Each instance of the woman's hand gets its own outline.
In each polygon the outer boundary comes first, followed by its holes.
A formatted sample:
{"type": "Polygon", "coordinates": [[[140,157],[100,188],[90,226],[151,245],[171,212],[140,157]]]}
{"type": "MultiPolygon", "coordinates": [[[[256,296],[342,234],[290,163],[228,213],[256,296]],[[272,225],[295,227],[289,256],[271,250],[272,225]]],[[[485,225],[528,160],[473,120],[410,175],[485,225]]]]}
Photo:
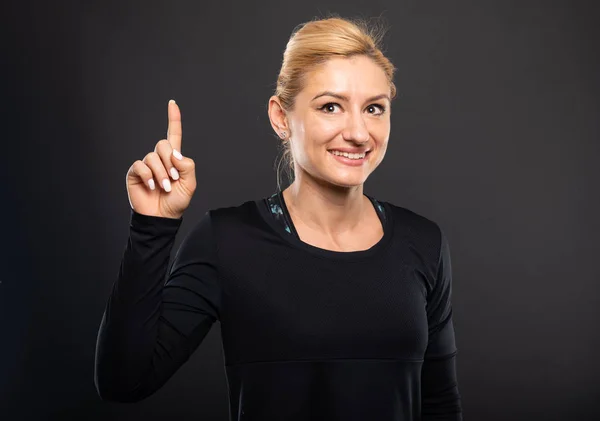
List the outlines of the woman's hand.
{"type": "Polygon", "coordinates": [[[180,110],[175,101],[171,100],[168,105],[168,124],[167,139],[163,139],[157,142],[154,151],[147,154],[144,159],[135,161],[127,172],[126,181],[128,197],[132,209],[138,213],[145,215],[177,219],[181,217],[189,205],[196,188],[195,164],[192,159],[181,156],[182,127],[180,110]]]}

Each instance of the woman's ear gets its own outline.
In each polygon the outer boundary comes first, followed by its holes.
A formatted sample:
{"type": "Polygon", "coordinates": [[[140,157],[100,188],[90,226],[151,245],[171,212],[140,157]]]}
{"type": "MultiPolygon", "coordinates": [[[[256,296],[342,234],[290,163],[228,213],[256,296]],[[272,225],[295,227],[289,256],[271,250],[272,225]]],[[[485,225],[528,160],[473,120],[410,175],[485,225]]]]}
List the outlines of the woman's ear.
{"type": "Polygon", "coordinates": [[[268,113],[269,117],[272,127],[280,138],[284,139],[289,137],[289,130],[286,113],[281,104],[280,100],[277,96],[273,96],[269,99],[268,108],[268,113]]]}

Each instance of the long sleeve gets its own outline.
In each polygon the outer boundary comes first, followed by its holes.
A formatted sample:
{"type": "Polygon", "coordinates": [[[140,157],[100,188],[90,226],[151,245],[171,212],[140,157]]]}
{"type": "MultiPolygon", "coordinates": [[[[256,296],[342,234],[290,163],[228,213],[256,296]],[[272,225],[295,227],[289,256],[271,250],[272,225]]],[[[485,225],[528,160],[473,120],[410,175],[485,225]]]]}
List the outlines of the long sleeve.
{"type": "Polygon", "coordinates": [[[117,280],[114,284],[104,312],[97,337],[94,379],[98,394],[104,401],[133,402],[141,400],[154,393],[186,362],[205,337],[214,322],[220,318],[219,314],[221,291],[218,277],[216,248],[212,228],[210,211],[198,222],[184,239],[169,270],[169,260],[177,232],[183,219],[162,218],[139,214],[131,210],[130,235],[123,255],[117,280]]]}
{"type": "Polygon", "coordinates": [[[427,313],[429,328],[429,339],[422,370],[422,421],[428,421],[433,420],[462,421],[462,411],[461,398],[459,393],[456,372],[456,351],[455,336],[452,318],[452,273],[450,252],[447,240],[443,232],[441,232],[441,244],[436,281],[427,299],[427,313]]]}

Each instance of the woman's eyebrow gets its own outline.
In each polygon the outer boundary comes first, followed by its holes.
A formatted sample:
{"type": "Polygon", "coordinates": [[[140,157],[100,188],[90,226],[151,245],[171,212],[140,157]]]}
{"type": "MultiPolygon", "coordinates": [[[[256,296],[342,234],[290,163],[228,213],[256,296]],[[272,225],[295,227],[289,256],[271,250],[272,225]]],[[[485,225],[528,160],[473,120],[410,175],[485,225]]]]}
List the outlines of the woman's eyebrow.
{"type": "MultiPolygon", "coordinates": [[[[316,95],[311,101],[313,101],[318,98],[324,96],[329,96],[345,101],[349,101],[349,98],[347,96],[330,91],[325,91],[316,95]]],[[[380,94],[367,99],[367,102],[374,101],[384,98],[391,102],[389,95],[385,94],[380,94]]]]}

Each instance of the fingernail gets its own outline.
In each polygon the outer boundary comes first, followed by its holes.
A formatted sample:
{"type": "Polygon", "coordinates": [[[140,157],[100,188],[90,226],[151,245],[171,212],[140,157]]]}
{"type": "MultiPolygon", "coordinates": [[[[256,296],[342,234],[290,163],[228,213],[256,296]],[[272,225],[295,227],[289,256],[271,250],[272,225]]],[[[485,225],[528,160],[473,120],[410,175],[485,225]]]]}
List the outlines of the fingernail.
{"type": "Polygon", "coordinates": [[[182,160],[183,157],[179,151],[175,149],[173,149],[173,154],[178,160],[182,160]]]}
{"type": "Polygon", "coordinates": [[[177,180],[179,178],[179,174],[176,168],[172,167],[170,171],[171,175],[174,180],[177,180]]]}
{"type": "Polygon", "coordinates": [[[148,182],[150,189],[153,190],[155,189],[155,184],[153,179],[150,179],[148,182]]]}
{"type": "Polygon", "coordinates": [[[176,103],[175,100],[172,99],[168,102],[171,103],[176,103]]]}
{"type": "Polygon", "coordinates": [[[171,185],[168,179],[165,178],[163,181],[163,186],[165,190],[165,191],[170,192],[171,190],[171,185]]]}

